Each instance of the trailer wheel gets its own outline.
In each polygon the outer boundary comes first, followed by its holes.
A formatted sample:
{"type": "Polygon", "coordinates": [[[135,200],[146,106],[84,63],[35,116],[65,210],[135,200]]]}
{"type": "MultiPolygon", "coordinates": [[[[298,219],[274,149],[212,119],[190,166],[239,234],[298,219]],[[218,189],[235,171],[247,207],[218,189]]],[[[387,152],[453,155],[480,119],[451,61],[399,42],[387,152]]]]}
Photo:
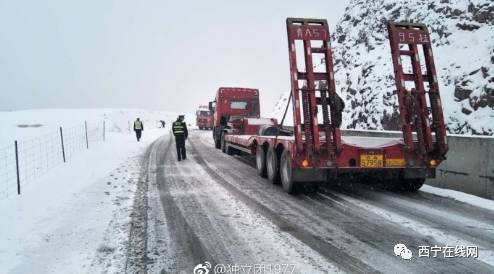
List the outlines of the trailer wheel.
{"type": "Polygon", "coordinates": [[[403,179],[402,182],[402,188],[407,191],[414,192],[418,191],[423,185],[425,181],[425,178],[420,178],[416,179],[403,179]]]}
{"type": "Polygon", "coordinates": [[[269,148],[266,155],[266,164],[267,176],[270,181],[274,184],[279,184],[279,160],[275,151],[271,148],[269,148]]]}
{"type": "Polygon", "coordinates": [[[291,158],[290,152],[288,150],[284,150],[281,156],[280,165],[280,175],[283,188],[287,193],[293,194],[295,191],[295,183],[293,179],[292,169],[291,158]]]}
{"type": "Polygon", "coordinates": [[[262,146],[261,145],[257,145],[256,152],[256,166],[258,175],[259,175],[262,177],[266,177],[266,155],[264,150],[262,146]]]}

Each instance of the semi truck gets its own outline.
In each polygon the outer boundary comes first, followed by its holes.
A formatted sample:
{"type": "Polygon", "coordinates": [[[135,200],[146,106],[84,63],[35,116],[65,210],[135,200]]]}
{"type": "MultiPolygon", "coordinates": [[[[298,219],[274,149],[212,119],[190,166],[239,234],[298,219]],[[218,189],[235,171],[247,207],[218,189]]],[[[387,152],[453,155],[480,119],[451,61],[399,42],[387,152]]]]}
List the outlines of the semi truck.
{"type": "Polygon", "coordinates": [[[215,147],[219,149],[224,142],[224,137],[225,133],[256,134],[258,125],[265,123],[272,123],[270,119],[260,119],[260,114],[259,93],[258,89],[238,87],[221,87],[217,90],[215,100],[209,103],[209,108],[214,114],[213,136],[215,147]]]}
{"type": "Polygon", "coordinates": [[[199,106],[198,110],[196,112],[196,124],[199,129],[200,130],[204,130],[202,129],[208,130],[213,128],[213,112],[209,110],[208,106],[199,106]]]}
{"type": "MultiPolygon", "coordinates": [[[[340,125],[333,68],[333,56],[330,44],[330,34],[327,21],[318,19],[288,18],[286,21],[290,70],[291,90],[289,100],[293,114],[293,128],[282,127],[285,116],[279,126],[274,119],[250,120],[251,113],[247,111],[230,116],[222,114],[222,108],[218,106],[215,112],[215,145],[226,153],[248,154],[255,156],[257,173],[276,184],[281,184],[285,191],[292,193],[305,182],[327,182],[357,175],[375,177],[409,191],[417,191],[424,183],[425,179],[435,177],[435,168],[444,159],[448,149],[443,115],[436,73],[429,34],[427,27],[421,24],[388,22],[387,26],[394,71],[395,82],[399,105],[400,123],[403,134],[401,138],[351,136],[341,136],[340,125]],[[315,62],[319,62],[322,57],[324,66],[316,69],[315,62]]],[[[260,93],[256,90],[252,95],[242,97],[243,102],[256,101],[254,116],[259,117],[258,97],[260,93]]],[[[222,105],[222,99],[235,96],[233,90],[219,88],[216,101],[222,105]]]]}

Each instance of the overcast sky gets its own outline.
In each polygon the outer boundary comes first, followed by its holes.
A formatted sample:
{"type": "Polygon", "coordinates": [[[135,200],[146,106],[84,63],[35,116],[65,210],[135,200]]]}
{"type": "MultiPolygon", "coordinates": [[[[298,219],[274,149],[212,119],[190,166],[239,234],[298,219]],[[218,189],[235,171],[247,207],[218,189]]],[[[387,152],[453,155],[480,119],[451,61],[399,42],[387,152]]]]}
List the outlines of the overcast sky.
{"type": "Polygon", "coordinates": [[[324,18],[328,20],[332,32],[348,1],[333,0],[276,1],[260,0],[241,1],[229,0],[165,1],[87,0],[81,1],[59,0],[0,0],[0,110],[39,108],[108,107],[123,108],[134,107],[176,111],[191,112],[200,104],[204,104],[213,99],[218,86],[237,86],[258,88],[261,92],[261,106],[264,113],[269,116],[273,104],[280,94],[289,90],[289,74],[285,17],[301,17],[324,18]]]}

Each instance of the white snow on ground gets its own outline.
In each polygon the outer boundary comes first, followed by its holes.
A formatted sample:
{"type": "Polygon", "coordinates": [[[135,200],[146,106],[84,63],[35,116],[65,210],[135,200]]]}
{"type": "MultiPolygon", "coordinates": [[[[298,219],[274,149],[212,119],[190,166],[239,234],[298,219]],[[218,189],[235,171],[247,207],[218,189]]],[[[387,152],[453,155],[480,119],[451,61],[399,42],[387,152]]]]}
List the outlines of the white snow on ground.
{"type": "MultiPolygon", "coordinates": [[[[2,126],[0,133],[0,201],[10,196],[16,196],[16,160],[14,150],[14,140],[18,141],[20,181],[23,189],[33,183],[55,167],[63,163],[60,133],[60,127],[63,128],[65,155],[68,162],[75,155],[86,149],[85,123],[87,120],[87,132],[90,150],[96,144],[106,139],[106,142],[112,142],[110,133],[134,134],[133,129],[133,122],[138,116],[144,123],[143,139],[147,137],[147,132],[151,129],[155,129],[161,126],[159,120],[164,120],[168,130],[179,113],[170,113],[162,111],[137,109],[35,109],[29,110],[6,112],[0,112],[0,122],[2,126]]],[[[195,115],[185,114],[187,123],[193,128],[195,115]]]]}
{"type": "MultiPolygon", "coordinates": [[[[0,218],[2,222],[0,229],[0,273],[32,273],[33,269],[40,273],[118,273],[125,261],[125,242],[128,238],[130,215],[132,209],[133,197],[140,171],[139,156],[150,143],[161,135],[168,133],[168,129],[161,129],[149,125],[143,133],[143,138],[139,144],[132,133],[109,128],[106,142],[94,143],[90,149],[77,152],[67,163],[58,165],[22,189],[21,196],[10,196],[6,199],[0,200],[0,218]]],[[[107,115],[107,119],[135,117],[135,113],[131,113],[125,110],[51,110],[33,110],[21,112],[0,113],[0,120],[12,122],[6,128],[12,129],[12,136],[35,138],[42,128],[32,128],[15,130],[15,124],[22,120],[32,123],[41,122],[56,128],[59,121],[69,123],[79,119],[89,112],[96,119],[101,117],[101,113],[113,113],[114,116],[107,115]]],[[[154,119],[152,112],[140,111],[140,115],[146,119],[154,119]]],[[[2,140],[11,137],[2,130],[2,140]]],[[[169,113],[169,118],[177,116],[169,113]]]]}
{"type": "Polygon", "coordinates": [[[492,200],[486,199],[473,195],[453,190],[444,189],[431,186],[425,185],[419,190],[440,196],[452,198],[456,200],[486,209],[494,211],[494,201],[492,200]]]}

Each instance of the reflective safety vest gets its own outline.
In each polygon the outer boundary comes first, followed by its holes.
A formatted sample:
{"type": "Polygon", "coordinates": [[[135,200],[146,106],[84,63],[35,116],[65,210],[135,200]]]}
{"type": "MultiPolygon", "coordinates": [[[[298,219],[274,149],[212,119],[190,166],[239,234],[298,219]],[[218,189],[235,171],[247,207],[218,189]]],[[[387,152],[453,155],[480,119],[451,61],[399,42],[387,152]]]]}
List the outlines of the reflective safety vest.
{"type": "Polygon", "coordinates": [[[175,121],[173,124],[172,128],[173,132],[173,134],[184,134],[184,127],[185,123],[183,122],[175,121]]]}
{"type": "Polygon", "coordinates": [[[134,129],[137,130],[142,130],[142,122],[140,121],[135,121],[134,124],[134,129]]]}

